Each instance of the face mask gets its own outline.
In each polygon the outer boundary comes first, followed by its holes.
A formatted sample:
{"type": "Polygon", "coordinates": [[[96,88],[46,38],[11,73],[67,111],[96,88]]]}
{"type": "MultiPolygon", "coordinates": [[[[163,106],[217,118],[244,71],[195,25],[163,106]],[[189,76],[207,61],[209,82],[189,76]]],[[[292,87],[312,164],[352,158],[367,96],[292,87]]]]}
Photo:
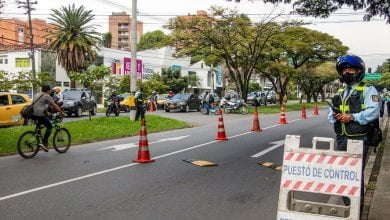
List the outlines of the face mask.
{"type": "Polygon", "coordinates": [[[342,75],[342,79],[345,83],[350,84],[355,81],[354,74],[349,74],[347,73],[342,75]]]}

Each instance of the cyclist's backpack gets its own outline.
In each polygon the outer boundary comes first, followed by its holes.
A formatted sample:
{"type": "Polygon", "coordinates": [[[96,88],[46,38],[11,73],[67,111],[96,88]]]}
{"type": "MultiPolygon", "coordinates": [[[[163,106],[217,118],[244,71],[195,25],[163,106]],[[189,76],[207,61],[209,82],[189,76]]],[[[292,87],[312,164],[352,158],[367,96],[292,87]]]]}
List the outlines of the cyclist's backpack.
{"type": "Polygon", "coordinates": [[[33,105],[44,95],[42,94],[39,98],[30,105],[26,105],[22,108],[20,113],[23,118],[29,120],[27,119],[31,119],[34,112],[33,105]]]}

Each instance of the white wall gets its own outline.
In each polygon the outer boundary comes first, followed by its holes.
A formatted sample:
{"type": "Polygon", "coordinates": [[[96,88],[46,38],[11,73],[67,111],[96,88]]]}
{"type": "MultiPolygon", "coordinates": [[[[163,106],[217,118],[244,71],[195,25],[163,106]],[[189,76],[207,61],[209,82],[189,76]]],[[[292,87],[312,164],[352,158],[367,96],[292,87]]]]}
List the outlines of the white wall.
{"type": "MultiPolygon", "coordinates": [[[[32,69],[32,67],[31,62],[29,67],[16,67],[16,58],[29,58],[29,56],[30,50],[19,50],[17,51],[12,51],[0,52],[0,59],[3,59],[3,64],[0,64],[0,70],[2,70],[11,73],[16,77],[19,72],[24,72],[33,70],[32,69]],[[8,63],[6,64],[4,63],[4,59],[8,59],[8,63]]],[[[61,82],[63,88],[68,88],[70,87],[65,87],[63,86],[63,82],[70,82],[70,80],[67,76],[65,71],[57,62],[56,64],[56,72],[55,79],[57,82],[61,82]]],[[[35,67],[37,74],[40,70],[41,68],[41,51],[42,50],[38,49],[35,52],[35,67]]]]}

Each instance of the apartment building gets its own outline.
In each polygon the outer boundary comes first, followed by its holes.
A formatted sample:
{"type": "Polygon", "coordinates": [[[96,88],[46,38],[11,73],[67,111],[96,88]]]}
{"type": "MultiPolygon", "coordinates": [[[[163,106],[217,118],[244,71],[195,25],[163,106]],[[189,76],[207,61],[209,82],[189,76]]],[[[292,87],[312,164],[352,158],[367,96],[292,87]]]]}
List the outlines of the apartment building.
{"type": "MultiPolygon", "coordinates": [[[[131,19],[129,15],[125,12],[113,12],[109,17],[109,31],[112,35],[112,39],[111,46],[112,49],[124,50],[129,51],[130,49],[130,41],[131,37],[130,33],[131,23],[131,19]]],[[[143,22],[139,21],[137,21],[137,42],[138,44],[140,39],[143,34],[143,22]]]]}
{"type": "MultiPolygon", "coordinates": [[[[0,19],[0,49],[5,50],[19,48],[23,48],[24,45],[30,45],[30,37],[29,39],[30,34],[28,26],[28,21],[25,21],[13,18],[14,19],[0,19]]],[[[34,45],[41,47],[46,47],[50,43],[50,39],[46,35],[54,28],[51,24],[47,24],[45,20],[37,19],[32,19],[32,33],[34,37],[33,40],[34,45]]]]}

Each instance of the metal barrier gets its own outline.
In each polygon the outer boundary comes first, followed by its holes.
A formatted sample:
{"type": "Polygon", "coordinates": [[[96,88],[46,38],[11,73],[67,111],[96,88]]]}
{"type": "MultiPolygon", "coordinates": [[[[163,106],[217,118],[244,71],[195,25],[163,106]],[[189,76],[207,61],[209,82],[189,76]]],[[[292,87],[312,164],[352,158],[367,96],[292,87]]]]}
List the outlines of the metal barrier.
{"type": "Polygon", "coordinates": [[[284,155],[280,189],[277,218],[279,220],[291,220],[314,219],[318,220],[339,219],[358,220],[360,212],[360,194],[362,171],[362,162],[363,142],[356,140],[348,140],[347,151],[334,151],[334,139],[318,137],[313,138],[313,148],[300,148],[300,136],[287,135],[285,140],[284,155]],[[331,195],[349,197],[350,201],[350,205],[336,205],[321,201],[307,201],[295,198],[293,194],[303,192],[316,197],[320,194],[325,195],[331,195]],[[318,149],[318,142],[324,142],[330,145],[330,149],[318,149]]]}

